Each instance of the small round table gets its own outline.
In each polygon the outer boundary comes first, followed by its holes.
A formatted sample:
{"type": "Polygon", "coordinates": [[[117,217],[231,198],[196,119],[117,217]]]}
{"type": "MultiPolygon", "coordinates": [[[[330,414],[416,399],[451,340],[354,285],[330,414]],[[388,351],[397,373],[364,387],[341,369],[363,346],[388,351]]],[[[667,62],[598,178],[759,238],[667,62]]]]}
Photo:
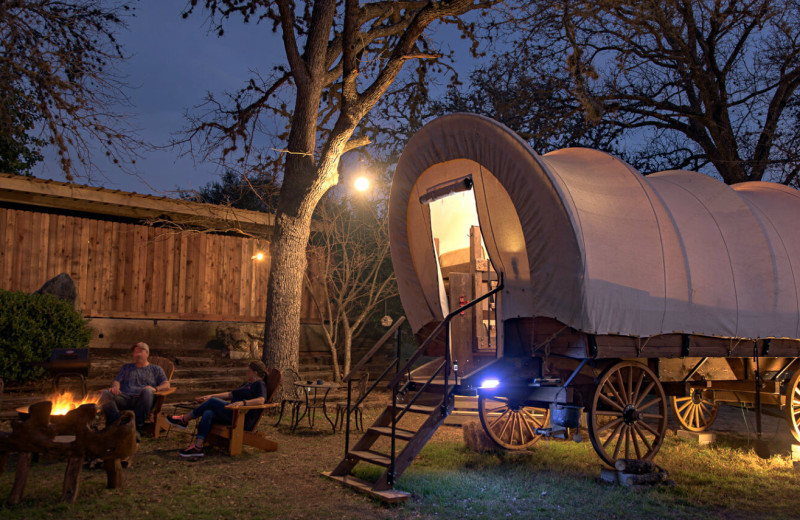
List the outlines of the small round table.
{"type": "Polygon", "coordinates": [[[322,409],[324,415],[333,429],[334,423],[328,415],[326,407],[326,400],[328,395],[331,390],[338,388],[339,384],[320,380],[315,382],[309,381],[295,381],[294,385],[301,388],[305,397],[305,408],[292,426],[291,431],[293,432],[305,416],[308,415],[309,426],[313,429],[316,409],[322,409]]]}

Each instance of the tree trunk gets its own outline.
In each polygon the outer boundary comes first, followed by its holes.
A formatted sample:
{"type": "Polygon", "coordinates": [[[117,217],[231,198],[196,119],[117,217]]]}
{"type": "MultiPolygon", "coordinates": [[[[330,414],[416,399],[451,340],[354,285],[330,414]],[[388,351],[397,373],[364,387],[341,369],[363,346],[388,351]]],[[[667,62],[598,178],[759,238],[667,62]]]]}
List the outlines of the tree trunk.
{"type": "Polygon", "coordinates": [[[310,230],[310,212],[306,218],[302,212],[300,216],[291,217],[284,214],[277,217],[271,245],[271,262],[268,287],[264,345],[262,359],[267,366],[285,372],[288,368],[299,372],[299,349],[301,298],[304,274],[307,266],[306,251],[310,230]]]}

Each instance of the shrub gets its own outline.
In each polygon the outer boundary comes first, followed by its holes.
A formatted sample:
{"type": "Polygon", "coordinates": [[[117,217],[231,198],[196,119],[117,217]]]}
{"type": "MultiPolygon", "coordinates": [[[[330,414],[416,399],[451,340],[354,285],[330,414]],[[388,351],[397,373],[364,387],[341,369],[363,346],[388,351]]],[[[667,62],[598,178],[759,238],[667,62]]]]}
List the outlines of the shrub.
{"type": "Polygon", "coordinates": [[[88,347],[91,331],[87,323],[70,303],[47,294],[27,294],[20,292],[11,292],[0,290],[0,375],[5,381],[22,382],[40,379],[46,375],[46,371],[35,363],[46,361],[52,349],[58,348],[73,349],[88,347]]]}

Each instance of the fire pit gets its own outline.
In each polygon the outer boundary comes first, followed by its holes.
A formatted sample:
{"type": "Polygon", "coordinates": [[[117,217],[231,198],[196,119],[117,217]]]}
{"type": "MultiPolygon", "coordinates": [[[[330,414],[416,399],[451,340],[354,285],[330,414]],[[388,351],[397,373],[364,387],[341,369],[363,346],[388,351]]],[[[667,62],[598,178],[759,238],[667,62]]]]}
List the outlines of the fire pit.
{"type": "Polygon", "coordinates": [[[4,466],[7,455],[13,452],[19,453],[14,484],[8,499],[10,505],[18,504],[22,498],[33,454],[43,453],[68,461],[64,479],[62,501],[74,502],[77,498],[81,468],[86,457],[104,459],[109,489],[123,486],[122,464],[121,460],[130,458],[137,450],[134,413],[126,410],[122,417],[102,430],[93,429],[90,425],[97,413],[97,405],[91,402],[82,404],[70,397],[65,408],[73,407],[66,414],[54,415],[52,402],[48,401],[38,402],[27,407],[16,408],[22,420],[12,422],[12,432],[0,432],[0,465],[4,466]]]}
{"type": "MultiPolygon", "coordinates": [[[[70,392],[66,392],[55,396],[46,397],[45,400],[52,402],[52,408],[50,414],[50,422],[58,428],[59,434],[68,433],[61,430],[65,423],[67,413],[85,404],[99,404],[99,395],[89,395],[79,399],[70,392]]],[[[29,406],[22,406],[15,409],[19,416],[20,420],[26,420],[29,416],[29,406]]]]}

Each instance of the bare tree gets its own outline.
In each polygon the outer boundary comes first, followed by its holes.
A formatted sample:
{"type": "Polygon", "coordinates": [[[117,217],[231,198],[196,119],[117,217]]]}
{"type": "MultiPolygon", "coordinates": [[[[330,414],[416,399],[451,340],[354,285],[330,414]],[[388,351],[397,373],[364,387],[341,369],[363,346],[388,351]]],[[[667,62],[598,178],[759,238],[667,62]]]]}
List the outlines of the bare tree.
{"type": "Polygon", "coordinates": [[[537,47],[537,62],[518,62],[518,69],[549,75],[549,64],[569,73],[570,82],[556,93],[561,103],[580,109],[588,121],[614,125],[626,130],[632,147],[638,145],[641,158],[673,167],[715,171],[727,184],[757,179],[790,182],[796,178],[798,139],[797,130],[797,90],[800,80],[800,4],[793,0],[724,0],[711,3],[697,0],[665,0],[568,2],[545,0],[532,4],[531,10],[517,9],[513,29],[515,39],[537,47]]]}
{"type": "MultiPolygon", "coordinates": [[[[241,17],[245,22],[268,22],[281,37],[287,62],[267,78],[256,75],[247,82],[241,91],[224,102],[209,97],[206,112],[197,117],[186,141],[200,143],[202,155],[212,150],[238,157],[242,163],[267,161],[276,138],[285,136],[282,161],[283,175],[272,240],[272,259],[265,325],[265,363],[280,368],[297,368],[298,359],[300,297],[306,264],[305,251],[313,212],[323,195],[338,182],[340,157],[345,153],[367,143],[366,134],[356,132],[360,123],[399,77],[407,61],[418,60],[436,61],[444,57],[424,35],[435,22],[451,22],[469,36],[471,26],[459,22],[458,17],[472,10],[489,8],[500,0],[378,1],[363,4],[357,0],[319,0],[306,2],[239,0],[191,1],[186,13],[190,14],[198,3],[204,7],[213,26],[222,35],[225,22],[233,16],[241,17]],[[286,123],[284,130],[274,123],[276,116],[286,123]]],[[[424,82],[424,76],[413,79],[424,82]]]]}
{"type": "MultiPolygon", "coordinates": [[[[323,323],[323,335],[332,355],[335,381],[341,381],[342,375],[350,372],[353,341],[358,337],[383,303],[397,295],[397,288],[389,251],[387,211],[385,205],[385,197],[374,198],[352,197],[337,193],[332,193],[321,201],[316,211],[318,229],[312,232],[311,243],[319,257],[319,284],[323,289],[324,298],[320,301],[314,299],[320,314],[326,318],[323,323]],[[341,369],[339,362],[340,356],[342,360],[341,369]]],[[[306,278],[309,292],[313,297],[314,291],[310,279],[306,278]]]]}
{"type": "Polygon", "coordinates": [[[125,84],[113,67],[124,57],[114,35],[115,31],[124,28],[123,16],[131,10],[127,4],[86,0],[12,0],[0,2],[0,142],[13,143],[2,147],[3,154],[17,154],[3,157],[3,163],[19,165],[22,172],[39,159],[38,148],[44,144],[55,147],[60,160],[60,166],[68,180],[72,180],[78,166],[83,166],[83,174],[89,174],[97,167],[93,161],[92,146],[98,146],[113,163],[135,163],[137,142],[129,136],[130,127],[114,108],[127,101],[124,91],[125,84]]]}

